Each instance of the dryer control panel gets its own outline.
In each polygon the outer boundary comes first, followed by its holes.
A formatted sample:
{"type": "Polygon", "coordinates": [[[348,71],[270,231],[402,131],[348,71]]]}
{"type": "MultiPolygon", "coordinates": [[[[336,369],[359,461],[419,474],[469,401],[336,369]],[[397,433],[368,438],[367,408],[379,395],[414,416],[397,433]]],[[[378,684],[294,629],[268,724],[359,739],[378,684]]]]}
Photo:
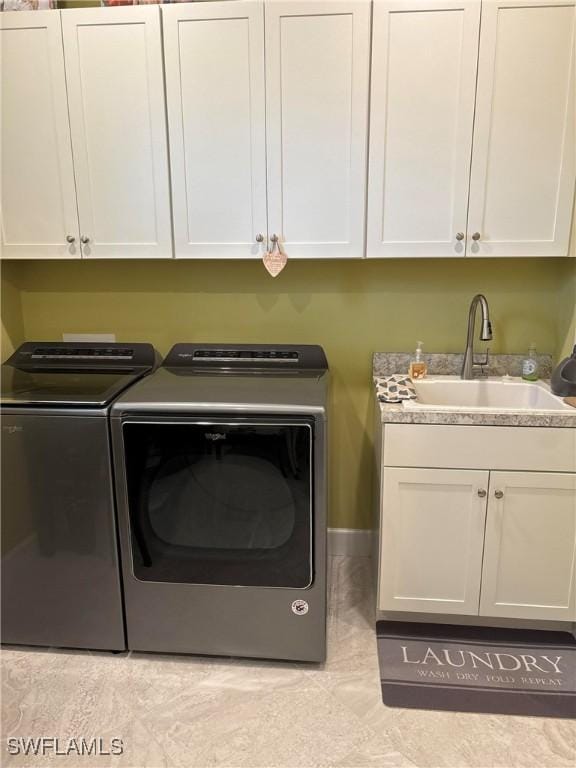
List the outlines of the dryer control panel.
{"type": "Polygon", "coordinates": [[[243,369],[272,369],[279,372],[283,370],[325,371],[329,368],[323,348],[317,345],[273,345],[205,344],[183,343],[174,345],[162,365],[167,368],[176,368],[221,370],[225,371],[243,369]]]}

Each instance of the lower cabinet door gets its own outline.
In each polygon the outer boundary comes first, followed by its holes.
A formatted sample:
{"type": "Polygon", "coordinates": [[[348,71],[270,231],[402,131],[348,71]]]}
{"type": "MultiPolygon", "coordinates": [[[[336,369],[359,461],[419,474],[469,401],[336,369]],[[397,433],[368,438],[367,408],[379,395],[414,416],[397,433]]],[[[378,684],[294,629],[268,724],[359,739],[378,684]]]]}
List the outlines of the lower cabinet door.
{"type": "Polygon", "coordinates": [[[576,555],[576,474],[563,473],[511,472],[492,472],[490,478],[490,484],[482,581],[482,590],[480,614],[485,616],[573,621],[576,617],[575,561],[576,555]]]}
{"type": "Polygon", "coordinates": [[[429,469],[384,468],[383,483],[379,599],[379,610],[478,615],[487,493],[489,473],[484,471],[429,469]]]}

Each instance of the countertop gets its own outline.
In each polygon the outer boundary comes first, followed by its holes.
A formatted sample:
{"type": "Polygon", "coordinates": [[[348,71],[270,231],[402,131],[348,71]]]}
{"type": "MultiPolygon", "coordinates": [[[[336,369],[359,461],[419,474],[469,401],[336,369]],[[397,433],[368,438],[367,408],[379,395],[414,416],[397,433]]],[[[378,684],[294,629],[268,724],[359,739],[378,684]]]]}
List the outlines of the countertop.
{"type": "MultiPolygon", "coordinates": [[[[576,428],[576,408],[571,411],[546,412],[526,410],[498,412],[485,412],[472,409],[468,411],[462,405],[456,410],[448,410],[431,405],[426,407],[422,406],[416,410],[406,409],[402,403],[390,403],[378,402],[383,423],[501,426],[576,428]]],[[[375,353],[373,363],[373,377],[375,382],[379,378],[397,373],[406,373],[412,356],[410,353],[375,353]]],[[[462,358],[461,354],[432,354],[423,355],[429,367],[429,376],[453,376],[459,374],[462,358]]],[[[519,376],[523,355],[499,355],[491,356],[488,371],[491,376],[519,376]]],[[[542,378],[549,377],[552,366],[552,358],[548,355],[540,355],[539,359],[542,378]]]]}

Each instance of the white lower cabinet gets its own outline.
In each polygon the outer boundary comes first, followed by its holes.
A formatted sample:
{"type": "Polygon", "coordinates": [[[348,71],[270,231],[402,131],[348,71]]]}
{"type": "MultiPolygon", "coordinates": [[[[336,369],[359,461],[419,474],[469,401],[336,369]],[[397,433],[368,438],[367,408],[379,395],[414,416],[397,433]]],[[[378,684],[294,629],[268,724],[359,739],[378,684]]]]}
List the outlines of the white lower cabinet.
{"type": "Polygon", "coordinates": [[[576,474],[559,473],[512,472],[493,472],[490,478],[490,492],[487,517],[480,609],[480,614],[486,616],[565,620],[570,621],[576,618],[575,562],[576,556],[576,474]]]}
{"type": "MultiPolygon", "coordinates": [[[[387,426],[382,444],[383,466],[380,477],[380,547],[377,606],[379,610],[533,620],[574,622],[576,618],[576,459],[571,451],[535,451],[538,466],[522,467],[524,453],[519,449],[528,436],[524,428],[497,428],[490,447],[485,427],[437,427],[434,455],[428,454],[429,466],[393,466],[400,462],[417,464],[423,450],[418,441],[419,426],[402,426],[404,440],[398,440],[400,427],[394,424],[390,430],[387,426]],[[469,449],[462,454],[475,469],[453,469],[442,462],[451,459],[449,429],[469,430],[465,437],[458,433],[469,449]],[[405,439],[413,444],[412,461],[406,449],[405,439]],[[568,462],[571,471],[561,471],[568,462]]],[[[574,436],[571,429],[541,429],[543,442],[557,440],[558,447],[574,436]]]]}
{"type": "Polygon", "coordinates": [[[487,471],[431,469],[385,468],[383,480],[382,552],[380,586],[380,609],[439,613],[478,614],[488,479],[487,471]]]}

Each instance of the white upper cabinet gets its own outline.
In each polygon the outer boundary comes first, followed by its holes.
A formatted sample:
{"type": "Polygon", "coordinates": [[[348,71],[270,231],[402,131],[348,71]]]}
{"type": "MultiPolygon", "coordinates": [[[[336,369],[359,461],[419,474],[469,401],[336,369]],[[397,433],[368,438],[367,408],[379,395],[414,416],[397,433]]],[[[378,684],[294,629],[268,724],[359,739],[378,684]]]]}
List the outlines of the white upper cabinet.
{"type": "Polygon", "coordinates": [[[10,258],[55,258],[76,257],[80,256],[77,209],[67,108],[65,76],[59,13],[51,11],[0,13],[1,143],[1,255],[10,258]]]}
{"type": "Polygon", "coordinates": [[[262,1],[178,4],[162,7],[164,34],[176,256],[223,258],[261,256],[266,246],[267,221],[266,204],[265,90],[264,79],[264,10],[262,1]]]}
{"type": "Polygon", "coordinates": [[[576,175],[575,54],[576,8],[573,0],[374,0],[367,250],[368,257],[481,256],[567,256],[576,175]]]}
{"type": "Polygon", "coordinates": [[[576,474],[525,472],[492,472],[490,479],[490,498],[487,517],[482,580],[481,615],[530,619],[576,621],[576,474]]]}
{"type": "Polygon", "coordinates": [[[265,4],[266,40],[266,66],[268,217],[269,234],[278,236],[289,258],[309,257],[313,258],[362,257],[364,252],[367,129],[369,86],[370,3],[363,0],[299,0],[284,2],[280,1],[265,4]]]}
{"type": "Polygon", "coordinates": [[[467,253],[473,256],[567,256],[576,170],[575,59],[575,28],[576,16],[574,0],[491,0],[483,3],[471,181],[468,232],[473,239],[467,253]]]}
{"type": "Polygon", "coordinates": [[[169,184],[160,20],[158,7],[115,8],[67,10],[62,13],[62,21],[71,130],[83,257],[172,257],[169,184]]]}
{"type": "Polygon", "coordinates": [[[277,239],[289,258],[568,256],[576,177],[576,0],[330,0],[223,0],[204,2],[0,14],[1,69],[0,172],[1,255],[6,258],[261,258],[277,239]]]}
{"type": "Polygon", "coordinates": [[[368,203],[367,252],[368,257],[440,257],[461,256],[465,254],[468,191],[474,110],[480,11],[480,0],[375,0],[373,16],[369,194],[368,203]]]}
{"type": "Polygon", "coordinates": [[[164,32],[176,257],[261,257],[275,234],[290,257],[364,256],[365,196],[370,25],[370,5],[368,1],[290,2],[239,1],[163,6],[164,32]]]}

